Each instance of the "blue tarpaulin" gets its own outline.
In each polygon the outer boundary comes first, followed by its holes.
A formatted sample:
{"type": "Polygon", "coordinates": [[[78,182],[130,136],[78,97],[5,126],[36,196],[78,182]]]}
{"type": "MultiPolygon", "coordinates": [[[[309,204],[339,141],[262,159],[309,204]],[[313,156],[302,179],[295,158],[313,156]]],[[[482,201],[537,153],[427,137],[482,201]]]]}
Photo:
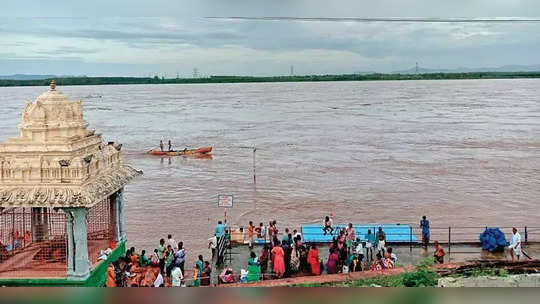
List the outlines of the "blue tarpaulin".
{"type": "Polygon", "coordinates": [[[482,249],[492,252],[500,251],[504,249],[504,247],[508,246],[508,243],[504,234],[499,228],[487,228],[484,232],[480,234],[480,241],[482,245],[482,249]]]}

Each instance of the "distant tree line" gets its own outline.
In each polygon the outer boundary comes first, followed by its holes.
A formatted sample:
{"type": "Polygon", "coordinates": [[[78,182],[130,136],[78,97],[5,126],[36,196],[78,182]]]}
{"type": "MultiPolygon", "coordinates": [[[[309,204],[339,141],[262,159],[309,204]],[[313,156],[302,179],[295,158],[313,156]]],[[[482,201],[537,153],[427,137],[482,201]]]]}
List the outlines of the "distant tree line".
{"type": "MultiPolygon", "coordinates": [[[[454,79],[497,79],[520,78],[540,78],[540,71],[538,72],[481,72],[459,73],[438,73],[416,74],[354,74],[332,75],[318,75],[284,76],[256,77],[252,76],[213,76],[202,78],[165,78],[156,76],[154,77],[75,77],[55,78],[56,85],[111,85],[134,84],[182,84],[205,83],[239,83],[262,82],[306,82],[329,81],[366,81],[389,80],[431,80],[454,79]]],[[[1,79],[0,86],[4,87],[11,86],[48,86],[52,79],[34,80],[13,80],[1,79]]]]}

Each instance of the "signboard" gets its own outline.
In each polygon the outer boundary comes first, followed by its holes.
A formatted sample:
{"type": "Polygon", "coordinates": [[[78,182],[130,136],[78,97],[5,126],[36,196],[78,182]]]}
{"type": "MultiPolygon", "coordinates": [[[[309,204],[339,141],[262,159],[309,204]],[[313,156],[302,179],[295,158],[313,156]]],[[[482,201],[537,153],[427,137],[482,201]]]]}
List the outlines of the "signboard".
{"type": "Polygon", "coordinates": [[[218,207],[231,208],[233,207],[233,199],[234,201],[233,195],[218,195],[218,207]]]}

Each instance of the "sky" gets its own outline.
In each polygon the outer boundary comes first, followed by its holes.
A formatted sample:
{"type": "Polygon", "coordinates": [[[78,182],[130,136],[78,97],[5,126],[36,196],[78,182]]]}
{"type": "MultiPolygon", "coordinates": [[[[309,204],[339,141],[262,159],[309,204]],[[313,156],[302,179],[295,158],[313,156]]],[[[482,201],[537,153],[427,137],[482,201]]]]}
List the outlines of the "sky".
{"type": "Polygon", "coordinates": [[[191,77],[195,67],[200,75],[288,75],[292,65],[296,75],[313,74],[372,72],[390,72],[412,68],[417,61],[424,68],[495,67],[512,64],[527,65],[540,64],[540,23],[420,23],[288,21],[234,20],[204,18],[211,16],[240,16],[253,17],[276,16],[299,17],[423,17],[433,18],[468,17],[540,17],[540,0],[393,0],[337,0],[333,1],[311,0],[200,0],[185,1],[146,0],[42,1],[19,0],[2,3],[0,14],[0,75],[19,74],[40,74],[106,76],[142,76],[191,77]]]}

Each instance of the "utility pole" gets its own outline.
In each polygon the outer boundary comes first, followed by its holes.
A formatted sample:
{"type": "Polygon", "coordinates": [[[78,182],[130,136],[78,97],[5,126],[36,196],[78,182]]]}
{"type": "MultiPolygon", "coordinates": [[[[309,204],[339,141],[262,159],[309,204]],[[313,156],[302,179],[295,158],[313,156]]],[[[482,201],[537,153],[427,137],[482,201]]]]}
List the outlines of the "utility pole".
{"type": "Polygon", "coordinates": [[[294,67],[292,64],[290,67],[290,76],[294,76],[294,67]]]}
{"type": "Polygon", "coordinates": [[[418,62],[416,62],[415,71],[416,74],[420,73],[419,72],[419,67],[418,62]]]}
{"type": "Polygon", "coordinates": [[[256,183],[256,149],[257,151],[256,147],[253,147],[253,179],[255,185],[256,183]]]}

